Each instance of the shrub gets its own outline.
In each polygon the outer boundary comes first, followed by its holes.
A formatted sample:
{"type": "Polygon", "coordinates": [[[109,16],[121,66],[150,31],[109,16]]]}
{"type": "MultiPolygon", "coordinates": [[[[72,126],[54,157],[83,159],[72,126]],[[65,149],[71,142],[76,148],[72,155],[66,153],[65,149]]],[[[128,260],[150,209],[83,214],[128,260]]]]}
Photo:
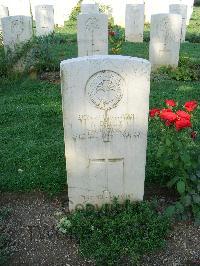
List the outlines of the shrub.
{"type": "Polygon", "coordinates": [[[95,260],[97,265],[123,265],[123,260],[128,260],[132,265],[136,265],[139,261],[142,255],[164,246],[164,239],[169,229],[169,219],[165,216],[157,213],[154,204],[146,202],[134,203],[127,201],[123,204],[120,204],[115,200],[112,205],[105,205],[100,209],[95,209],[88,205],[85,210],[79,210],[61,219],[58,225],[58,230],[74,237],[79,241],[81,254],[87,258],[95,260]]]}

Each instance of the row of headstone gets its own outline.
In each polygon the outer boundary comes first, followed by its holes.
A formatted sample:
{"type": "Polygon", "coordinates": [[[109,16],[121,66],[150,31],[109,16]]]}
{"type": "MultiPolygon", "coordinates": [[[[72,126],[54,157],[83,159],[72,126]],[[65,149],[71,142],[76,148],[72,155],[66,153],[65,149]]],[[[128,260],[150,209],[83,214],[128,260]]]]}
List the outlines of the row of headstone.
{"type": "Polygon", "coordinates": [[[112,16],[113,14],[115,24],[119,25],[123,27],[125,26],[125,14],[126,4],[133,4],[135,5],[140,4],[144,4],[145,23],[150,23],[151,21],[151,16],[157,14],[165,13],[169,13],[170,11],[170,5],[173,4],[182,4],[187,5],[187,25],[189,25],[189,23],[193,10],[194,0],[162,0],[164,1],[158,0],[119,0],[115,1],[109,0],[98,0],[98,2],[109,5],[112,7],[112,16]]]}
{"type": "MultiPolygon", "coordinates": [[[[3,6],[0,8],[1,20],[0,28],[2,31],[3,39],[5,50],[11,49],[13,51],[22,44],[28,42],[33,36],[33,31],[32,18],[29,16],[8,16],[8,8],[3,6]]],[[[35,7],[36,27],[36,36],[42,36],[50,34],[54,31],[54,11],[53,6],[49,5],[40,5],[35,7]]]]}
{"type": "MultiPolygon", "coordinates": [[[[127,41],[132,42],[143,42],[144,22],[144,4],[139,4],[135,5],[131,4],[127,4],[126,6],[126,10],[125,31],[125,37],[127,41]]],[[[170,13],[174,14],[178,14],[182,16],[181,37],[181,41],[183,42],[185,41],[186,31],[187,11],[187,5],[179,4],[173,4],[169,6],[170,10],[170,13]]]]}
{"type": "MultiPolygon", "coordinates": [[[[172,11],[177,14],[161,14],[153,15],[152,18],[150,32],[150,40],[149,57],[153,70],[161,66],[168,66],[177,67],[179,60],[180,43],[185,37],[185,32],[186,26],[184,18],[178,14],[177,5],[172,5],[172,11]]],[[[84,1],[81,7],[81,13],[78,17],[78,26],[77,30],[78,42],[78,56],[103,55],[108,55],[108,17],[104,14],[99,13],[98,5],[94,4],[85,4],[84,1]]],[[[144,9],[144,5],[129,5],[127,9],[127,17],[132,16],[133,19],[127,19],[126,34],[126,40],[136,42],[142,42],[143,38],[144,16],[142,16],[144,9]]]]}
{"type": "MultiPolygon", "coordinates": [[[[92,204],[94,208],[98,208],[104,203],[110,204],[116,197],[120,203],[127,199],[134,201],[143,201],[146,157],[149,100],[151,64],[147,60],[123,56],[105,55],[107,47],[107,17],[99,13],[97,5],[87,5],[83,3],[78,20],[78,37],[79,55],[86,55],[86,56],[61,62],[62,101],[66,164],[67,164],[67,175],[69,206],[70,211],[82,209],[88,204],[92,204]],[[103,55],[88,55],[103,53],[103,55]]],[[[177,6],[172,6],[171,14],[159,14],[151,16],[151,22],[150,61],[154,67],[165,64],[177,65],[180,46],[180,40],[183,35],[183,16],[178,14],[177,6]]],[[[135,31],[131,38],[141,41],[143,37],[143,28],[138,27],[137,22],[140,21],[140,26],[144,24],[144,16],[139,16],[144,9],[144,4],[132,6],[128,11],[135,16],[135,20],[128,23],[127,31],[135,26],[135,31]]]]}

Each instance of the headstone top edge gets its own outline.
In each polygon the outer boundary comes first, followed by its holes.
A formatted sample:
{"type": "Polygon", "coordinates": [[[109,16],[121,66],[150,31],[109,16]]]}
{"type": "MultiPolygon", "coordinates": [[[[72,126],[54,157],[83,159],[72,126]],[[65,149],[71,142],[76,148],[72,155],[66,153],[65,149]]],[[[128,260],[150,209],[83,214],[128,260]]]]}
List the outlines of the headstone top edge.
{"type": "Polygon", "coordinates": [[[17,16],[9,16],[1,18],[1,20],[5,20],[10,19],[10,20],[14,19],[25,18],[30,18],[31,20],[31,16],[19,15],[15,15],[17,16]]]}
{"type": "Polygon", "coordinates": [[[41,7],[45,6],[46,8],[46,6],[50,7],[54,7],[54,5],[45,4],[41,4],[39,5],[34,6],[37,7],[41,7]]]}
{"type": "Polygon", "coordinates": [[[99,60],[99,59],[103,61],[108,60],[122,60],[122,61],[126,60],[132,62],[138,63],[142,63],[147,65],[151,65],[150,61],[147,60],[142,58],[128,56],[116,55],[96,55],[92,56],[87,56],[75,58],[70,59],[61,61],[60,67],[61,66],[67,65],[73,63],[88,61],[95,61],[99,60]]]}
{"type": "Polygon", "coordinates": [[[155,14],[151,15],[151,18],[164,17],[180,17],[182,16],[178,14],[168,13],[161,13],[159,14],[155,14]]]}

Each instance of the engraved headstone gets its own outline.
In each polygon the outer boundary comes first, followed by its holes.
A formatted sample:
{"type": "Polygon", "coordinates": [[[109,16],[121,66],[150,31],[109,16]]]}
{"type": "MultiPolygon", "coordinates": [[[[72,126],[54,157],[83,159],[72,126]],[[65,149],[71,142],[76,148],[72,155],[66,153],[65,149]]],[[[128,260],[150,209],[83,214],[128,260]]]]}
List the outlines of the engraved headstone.
{"type": "Polygon", "coordinates": [[[61,71],[65,143],[65,152],[67,164],[69,205],[70,210],[74,209],[78,206],[83,206],[88,203],[100,205],[107,202],[111,202],[115,197],[121,201],[127,198],[131,200],[142,200],[144,192],[145,170],[148,118],[150,80],[150,64],[147,60],[123,56],[116,56],[106,55],[104,56],[95,56],[85,57],[63,61],[61,64],[61,71]]]}
{"type": "Polygon", "coordinates": [[[131,4],[127,4],[126,7],[126,12],[125,35],[126,41],[133,42],[143,42],[144,21],[144,4],[139,4],[135,5],[131,4]]]}
{"type": "Polygon", "coordinates": [[[32,25],[32,21],[31,17],[23,16],[8,16],[10,17],[6,17],[2,18],[2,27],[3,39],[5,51],[9,48],[9,49],[14,50],[19,46],[27,42],[31,39],[33,34],[32,25]]]}
{"type": "Polygon", "coordinates": [[[2,5],[0,5],[0,31],[2,31],[2,27],[1,20],[4,16],[5,17],[9,16],[9,12],[8,7],[6,7],[2,5]]]}
{"type": "Polygon", "coordinates": [[[186,31],[187,14],[187,5],[179,4],[173,4],[171,5],[170,6],[170,13],[174,14],[178,14],[182,16],[182,20],[181,35],[181,42],[184,42],[185,41],[186,31]]]}
{"type": "Polygon", "coordinates": [[[35,7],[35,11],[36,29],[36,35],[39,36],[47,35],[53,33],[54,29],[54,9],[52,5],[39,5],[35,7]]]}
{"type": "Polygon", "coordinates": [[[176,67],[178,66],[180,45],[181,33],[182,19],[181,15],[175,14],[158,14],[151,17],[150,40],[149,57],[153,68],[155,69],[161,66],[169,66],[176,67]]]}
{"type": "MultiPolygon", "coordinates": [[[[108,54],[108,16],[104,14],[99,13],[99,11],[95,12],[96,8],[95,8],[97,4],[90,4],[91,6],[95,6],[95,7],[92,8],[92,7],[88,8],[88,6],[83,8],[83,14],[81,8],[81,14],[79,14],[78,18],[77,27],[78,51],[78,55],[80,56],[99,55],[104,55],[108,54]],[[91,8],[93,11],[92,13],[86,13],[87,11],[90,12],[91,8]]],[[[82,8],[85,4],[83,4],[82,8]]]]}

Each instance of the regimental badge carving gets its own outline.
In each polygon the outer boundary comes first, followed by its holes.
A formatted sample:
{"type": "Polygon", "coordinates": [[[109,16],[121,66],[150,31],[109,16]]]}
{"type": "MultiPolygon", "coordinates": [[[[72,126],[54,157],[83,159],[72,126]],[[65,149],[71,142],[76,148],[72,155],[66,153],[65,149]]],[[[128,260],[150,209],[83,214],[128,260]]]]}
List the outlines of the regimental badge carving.
{"type": "Polygon", "coordinates": [[[102,121],[100,121],[101,125],[101,128],[102,138],[104,142],[107,142],[111,141],[113,126],[110,120],[109,111],[112,109],[117,107],[123,96],[124,81],[122,77],[118,74],[115,72],[107,70],[106,70],[95,73],[88,81],[86,87],[86,93],[88,96],[90,103],[97,108],[102,110],[103,112],[104,110],[104,117],[102,121]]]}
{"type": "Polygon", "coordinates": [[[97,19],[98,18],[92,17],[88,19],[85,24],[87,31],[93,32],[98,29],[99,29],[99,24],[97,19]]]}
{"type": "Polygon", "coordinates": [[[11,24],[11,32],[17,36],[17,37],[21,35],[23,33],[24,29],[24,24],[22,20],[17,19],[17,20],[12,21],[11,24]]]}
{"type": "Polygon", "coordinates": [[[104,70],[106,71],[101,71],[93,75],[89,80],[86,86],[86,93],[88,94],[90,102],[97,108],[107,111],[112,109],[116,107],[121,100],[123,96],[123,92],[124,82],[123,78],[118,74],[112,71],[104,70]]]}

